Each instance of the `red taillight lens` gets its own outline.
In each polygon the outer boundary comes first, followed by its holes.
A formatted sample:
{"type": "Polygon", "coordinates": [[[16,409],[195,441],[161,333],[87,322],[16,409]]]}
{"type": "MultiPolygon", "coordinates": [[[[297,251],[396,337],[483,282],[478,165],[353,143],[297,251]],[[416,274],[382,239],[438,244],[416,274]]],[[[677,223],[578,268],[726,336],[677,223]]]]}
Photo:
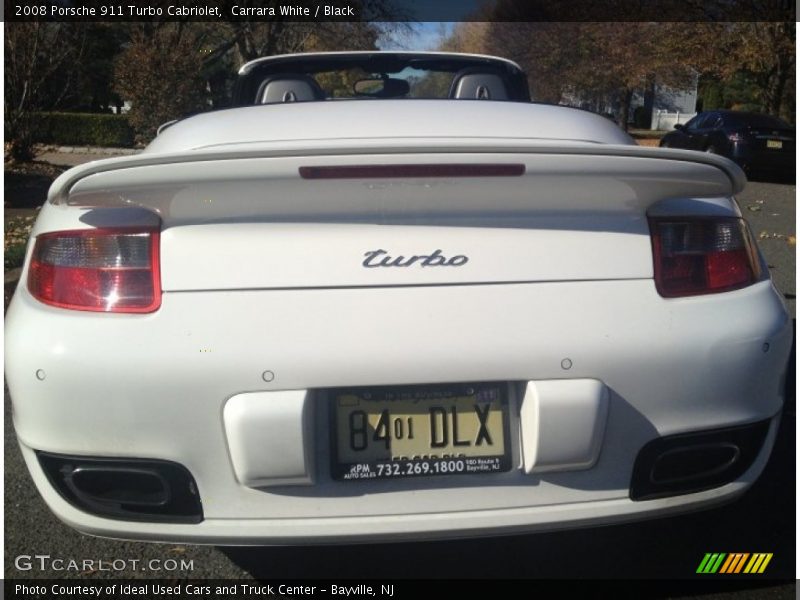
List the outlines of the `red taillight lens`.
{"type": "Polygon", "coordinates": [[[159,268],[159,231],[150,229],[91,229],[48,233],[37,236],[29,268],[28,288],[32,295],[44,303],[64,308],[89,311],[129,313],[153,312],[160,306],[161,296],[159,268]]]}
{"type": "Polygon", "coordinates": [[[723,292],[748,286],[758,280],[760,273],[759,263],[751,237],[743,220],[736,218],[671,218],[650,218],[650,226],[653,245],[655,280],[658,291],[663,297],[676,297],[723,292]]]}

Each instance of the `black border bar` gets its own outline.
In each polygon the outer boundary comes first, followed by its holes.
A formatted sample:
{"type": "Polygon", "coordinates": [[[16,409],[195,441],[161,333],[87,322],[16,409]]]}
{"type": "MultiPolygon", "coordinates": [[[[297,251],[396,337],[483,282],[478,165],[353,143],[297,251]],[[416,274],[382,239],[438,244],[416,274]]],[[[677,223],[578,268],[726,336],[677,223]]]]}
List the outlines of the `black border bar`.
{"type": "Polygon", "coordinates": [[[473,21],[508,22],[735,22],[784,22],[796,20],[796,2],[792,0],[602,0],[485,0],[479,1],[447,0],[116,0],[4,0],[4,20],[9,22],[34,21],[79,21],[132,22],[195,21],[218,22],[234,21],[260,22],[450,22],[473,21]]]}
{"type": "MultiPolygon", "coordinates": [[[[629,599],[654,599],[681,598],[698,595],[713,594],[715,599],[744,597],[742,593],[754,598],[783,598],[795,584],[794,580],[748,579],[733,580],[720,578],[714,581],[682,580],[496,580],[486,579],[442,580],[418,579],[396,580],[298,580],[209,579],[187,580],[152,579],[124,579],[102,580],[84,578],[67,580],[43,579],[7,579],[3,582],[6,599],[56,598],[60,600],[71,600],[81,598],[128,599],[137,597],[159,599],[264,598],[307,598],[317,600],[339,599],[356,600],[395,600],[416,599],[423,596],[444,598],[464,594],[485,594],[490,598],[497,597],[499,589],[503,597],[529,597],[566,598],[574,595],[584,600],[598,598],[629,599]],[[336,586],[338,592],[332,593],[332,586],[336,586]],[[296,590],[288,595],[285,590],[296,590]]],[[[466,556],[464,560],[478,560],[466,556]]]]}

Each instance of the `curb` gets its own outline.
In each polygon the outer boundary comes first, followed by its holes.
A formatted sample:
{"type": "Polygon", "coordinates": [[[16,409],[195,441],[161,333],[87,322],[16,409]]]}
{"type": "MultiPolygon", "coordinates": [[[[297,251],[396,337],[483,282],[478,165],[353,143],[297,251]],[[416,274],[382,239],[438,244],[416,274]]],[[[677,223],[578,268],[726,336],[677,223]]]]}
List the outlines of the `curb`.
{"type": "Polygon", "coordinates": [[[121,148],[109,147],[75,146],[53,146],[42,149],[38,154],[53,152],[69,154],[83,154],[112,155],[116,156],[123,155],[134,155],[142,152],[142,149],[121,148]]]}
{"type": "Polygon", "coordinates": [[[16,268],[7,270],[4,274],[4,281],[5,285],[12,284],[18,283],[22,270],[21,266],[16,268]]]}

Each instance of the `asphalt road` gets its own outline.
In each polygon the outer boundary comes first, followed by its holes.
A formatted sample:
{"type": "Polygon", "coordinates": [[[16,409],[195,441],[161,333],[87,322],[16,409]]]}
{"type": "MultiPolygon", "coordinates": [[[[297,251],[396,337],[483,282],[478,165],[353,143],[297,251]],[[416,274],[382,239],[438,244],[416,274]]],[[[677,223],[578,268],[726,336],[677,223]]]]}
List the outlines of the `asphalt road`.
{"type": "MultiPolygon", "coordinates": [[[[621,526],[543,534],[444,542],[304,548],[226,548],[132,543],[84,537],[63,525],[50,514],[36,491],[23,464],[12,429],[8,393],[5,397],[5,578],[101,578],[105,577],[242,578],[291,578],[430,577],[465,578],[469,577],[658,578],[675,580],[674,586],[655,585],[649,597],[681,597],[693,591],[694,571],[705,552],[719,551],[774,552],[768,575],[773,579],[794,580],[795,558],[795,433],[794,368],[789,381],[790,394],[776,448],[763,476],[743,498],[728,506],[690,515],[621,526]],[[16,556],[47,555],[53,558],[92,560],[139,559],[139,568],[108,572],[41,569],[20,570],[14,566],[16,556]],[[192,569],[165,570],[173,565],[168,559],[192,561],[192,569]],[[141,570],[141,566],[154,558],[163,570],[141,570]]],[[[755,182],[738,198],[744,215],[751,224],[775,280],[794,317],[795,303],[795,185],[755,182]]],[[[704,592],[720,591],[707,598],[794,598],[794,584],[752,578],[745,583],[750,588],[738,593],[724,594],[726,583],[720,580],[704,592]]]]}

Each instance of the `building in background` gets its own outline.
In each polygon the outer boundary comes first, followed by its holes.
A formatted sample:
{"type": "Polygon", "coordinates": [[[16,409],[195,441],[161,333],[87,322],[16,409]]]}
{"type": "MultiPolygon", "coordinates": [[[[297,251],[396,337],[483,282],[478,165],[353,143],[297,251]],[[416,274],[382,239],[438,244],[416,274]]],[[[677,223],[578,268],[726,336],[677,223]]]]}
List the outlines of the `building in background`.
{"type": "Polygon", "coordinates": [[[643,114],[637,125],[654,130],[672,130],[675,124],[687,122],[697,113],[698,88],[696,77],[689,87],[682,89],[671,88],[661,85],[654,85],[652,90],[643,94],[635,94],[632,103],[632,115],[633,117],[640,106],[643,114]]]}
{"type": "MultiPolygon", "coordinates": [[[[638,129],[671,130],[676,123],[685,123],[697,113],[698,89],[696,77],[690,86],[682,89],[672,88],[657,84],[652,86],[650,90],[634,92],[631,98],[628,120],[629,126],[638,129]]],[[[571,94],[563,94],[559,104],[591,111],[613,120],[618,113],[621,101],[612,94],[594,94],[583,92],[571,94]]]]}

